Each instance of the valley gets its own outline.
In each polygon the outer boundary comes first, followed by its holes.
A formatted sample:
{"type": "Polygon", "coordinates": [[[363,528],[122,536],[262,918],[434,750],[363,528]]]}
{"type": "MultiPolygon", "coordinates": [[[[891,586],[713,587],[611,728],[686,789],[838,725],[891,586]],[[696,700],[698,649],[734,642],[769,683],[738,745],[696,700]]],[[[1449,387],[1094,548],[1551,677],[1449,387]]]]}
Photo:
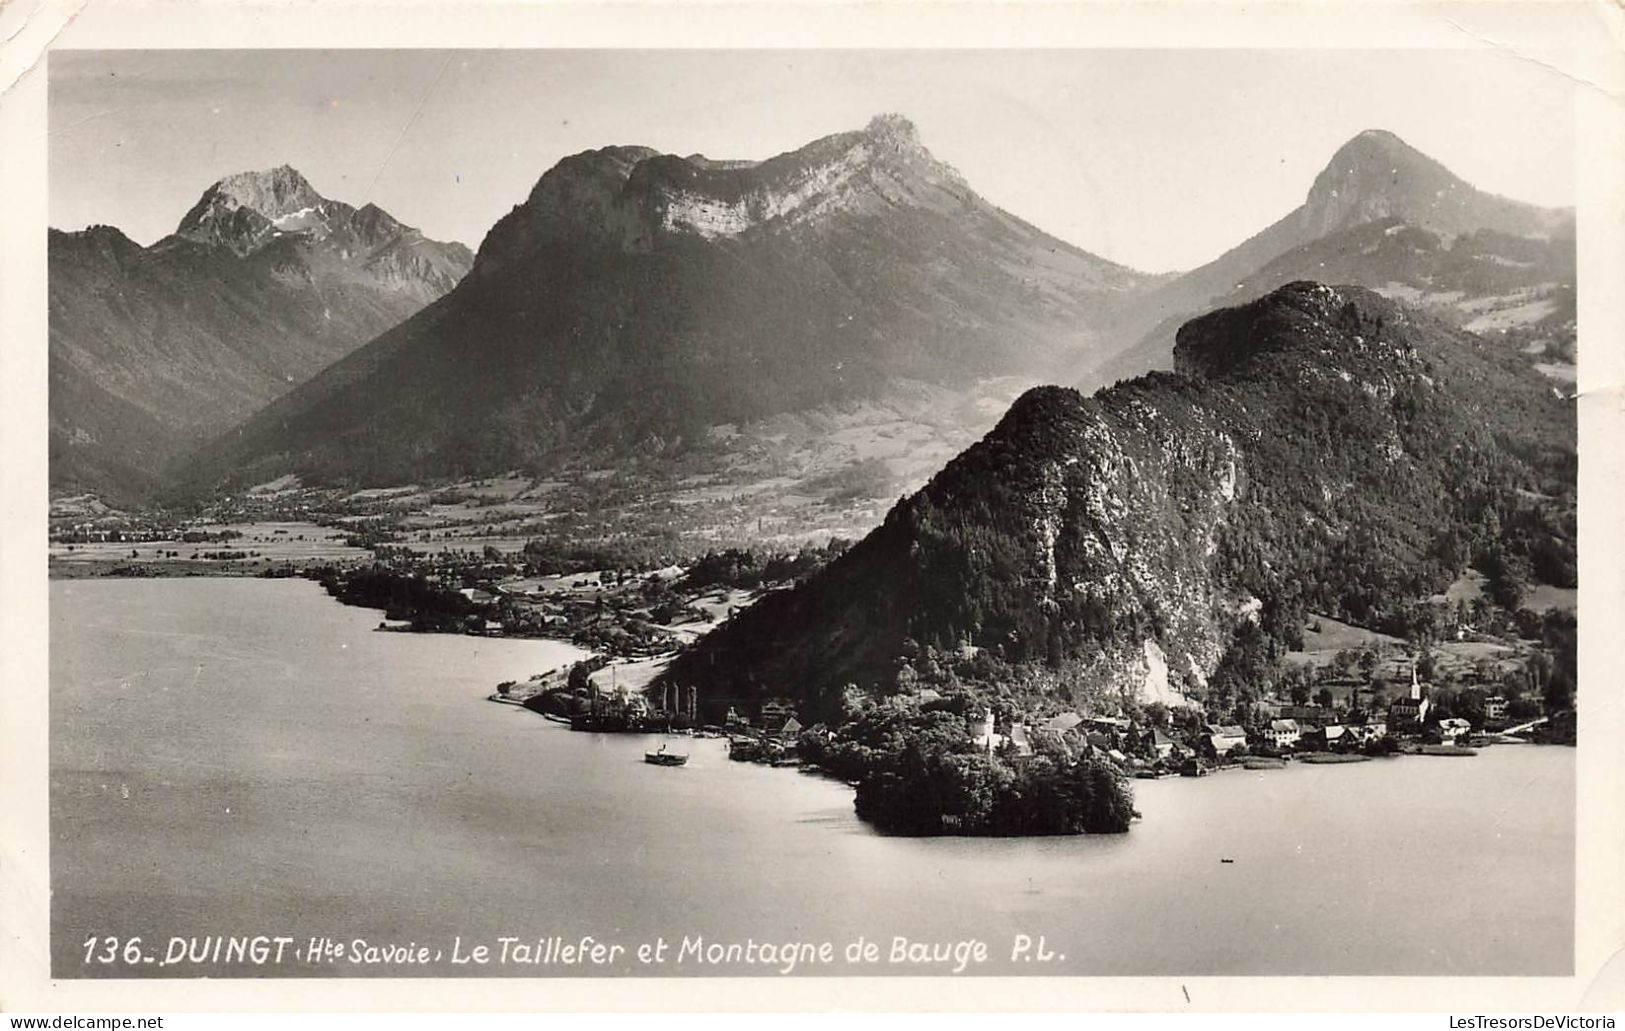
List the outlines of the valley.
{"type": "MultiPolygon", "coordinates": [[[[1515,717],[1573,733],[1576,548],[1574,369],[1573,215],[1485,195],[1389,133],[1360,133],[1334,155],[1297,210],[1208,265],[1179,276],[1149,276],[1061,242],[983,200],[896,115],[761,161],[724,161],[620,145],[578,153],[552,166],[471,255],[430,242],[377,209],[326,201],[291,167],[227,177],[207,191],[173,237],[148,250],[101,229],[60,239],[146,274],[155,253],[199,254],[261,291],[303,281],[328,305],[350,288],[401,307],[389,322],[261,385],[232,393],[147,362],[124,378],[109,364],[77,383],[147,413],[116,438],[146,448],[142,418],[186,408],[197,422],[125,471],[143,484],[134,494],[59,476],[51,520],[50,572],[59,578],[307,577],[345,604],[381,611],[380,630],[568,641],[590,653],[583,684],[568,667],[497,692],[596,720],[607,669],[621,720],[674,726],[668,698],[694,698],[685,727],[731,725],[742,757],[806,762],[858,787],[858,814],[890,832],[981,835],[1124,832],[1132,814],[1128,777],[1300,751],[1357,758],[1405,747],[1442,747],[1515,717]],[[1091,393],[1050,385],[1081,373],[1116,385],[1091,393]]],[[[75,289],[65,276],[52,356],[88,369],[75,289]]],[[[215,354],[184,369],[249,381],[239,361],[215,354]]],[[[77,387],[54,392],[58,410],[123,411],[78,401],[77,387]]],[[[235,354],[287,352],[248,333],[235,354]]],[[[291,300],[248,318],[279,327],[291,300]]]]}

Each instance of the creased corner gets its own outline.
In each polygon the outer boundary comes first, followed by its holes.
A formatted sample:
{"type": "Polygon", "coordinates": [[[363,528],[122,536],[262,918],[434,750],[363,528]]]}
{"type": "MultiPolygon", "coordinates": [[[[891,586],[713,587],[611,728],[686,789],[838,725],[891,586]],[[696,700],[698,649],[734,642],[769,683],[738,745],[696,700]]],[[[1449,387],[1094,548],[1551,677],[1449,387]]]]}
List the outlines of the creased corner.
{"type": "MultiPolygon", "coordinates": [[[[18,17],[15,24],[6,26],[0,38],[0,100],[8,97],[19,82],[36,68],[61,34],[89,4],[91,0],[70,0],[66,1],[38,0],[27,13],[18,17]]],[[[0,25],[6,25],[7,5],[0,5],[0,25]]],[[[11,0],[19,5],[22,0],[11,0]]]]}
{"type": "MultiPolygon", "coordinates": [[[[1444,17],[1443,22],[1461,33],[1481,43],[1561,76],[1578,86],[1596,91],[1614,100],[1625,99],[1625,92],[1580,74],[1551,60],[1543,58],[1511,42],[1495,38],[1477,31],[1453,19],[1444,17]]],[[[1625,0],[1606,0],[1621,10],[1625,13],[1625,0]]]]}

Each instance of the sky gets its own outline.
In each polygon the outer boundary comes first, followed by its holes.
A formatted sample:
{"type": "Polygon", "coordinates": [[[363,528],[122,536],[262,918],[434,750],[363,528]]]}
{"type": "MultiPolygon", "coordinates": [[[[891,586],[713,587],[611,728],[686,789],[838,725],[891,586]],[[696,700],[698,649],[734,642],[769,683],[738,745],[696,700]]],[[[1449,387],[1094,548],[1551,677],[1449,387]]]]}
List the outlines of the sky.
{"type": "Polygon", "coordinates": [[[230,173],[290,163],[324,196],[359,206],[370,201],[435,238],[474,246],[561,156],[612,144],[641,144],[671,153],[761,159],[894,111],[913,120],[925,145],[987,199],[1078,247],[1148,272],[1184,270],[1212,259],[1296,207],[1338,146],[1365,128],[1387,128],[1482,189],[1546,206],[1574,204],[1575,148],[1571,83],[1537,63],[1488,51],[1121,50],[961,51],[260,50],[65,51],[49,56],[50,224],[63,230],[110,223],[145,245],[169,233],[209,184],[230,173]]]}

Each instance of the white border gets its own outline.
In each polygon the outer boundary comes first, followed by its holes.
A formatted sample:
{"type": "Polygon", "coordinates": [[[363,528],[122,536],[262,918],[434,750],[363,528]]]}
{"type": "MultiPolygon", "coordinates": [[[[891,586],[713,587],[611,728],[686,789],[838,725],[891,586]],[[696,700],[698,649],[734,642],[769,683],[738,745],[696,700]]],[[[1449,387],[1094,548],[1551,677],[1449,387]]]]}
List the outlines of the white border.
{"type": "Polygon", "coordinates": [[[510,3],[140,3],[13,0],[0,17],[0,513],[0,1011],[106,1011],[733,1010],[1078,1010],[1591,1011],[1625,1006],[1625,702],[1618,686],[1625,587],[1619,483],[1625,479],[1625,323],[1618,295],[1625,282],[1625,69],[1620,50],[1625,11],[1607,4],[1093,4],[849,3],[821,5],[661,3],[519,5],[510,3]],[[52,981],[48,980],[46,708],[46,616],[45,75],[39,52],[44,48],[282,47],[1122,47],[1501,48],[1559,68],[1576,80],[1580,233],[1581,634],[1582,744],[1579,754],[1576,977],[1569,978],[940,978],[620,980],[52,981]]]}

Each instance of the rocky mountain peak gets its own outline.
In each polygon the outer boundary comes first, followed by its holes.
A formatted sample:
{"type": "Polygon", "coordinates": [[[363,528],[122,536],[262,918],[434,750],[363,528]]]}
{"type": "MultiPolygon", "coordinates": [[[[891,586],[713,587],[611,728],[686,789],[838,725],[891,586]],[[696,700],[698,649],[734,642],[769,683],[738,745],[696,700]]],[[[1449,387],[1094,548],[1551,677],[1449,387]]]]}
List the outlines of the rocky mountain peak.
{"type": "Polygon", "coordinates": [[[754,230],[778,230],[818,224],[843,213],[881,213],[891,206],[959,210],[973,197],[959,175],[924,148],[913,123],[899,114],[881,114],[863,129],[824,137],[795,150],[756,163],[692,161],[665,156],[644,160],[630,175],[627,192],[641,194],[647,205],[645,224],[652,218],[658,230],[701,235],[706,238],[732,237],[754,230]]]}
{"type": "Polygon", "coordinates": [[[1338,150],[1310,188],[1304,212],[1316,234],[1368,221],[1391,217],[1417,221],[1457,193],[1466,196],[1473,189],[1440,164],[1385,130],[1368,130],[1351,139],[1338,150]]]}
{"type": "Polygon", "coordinates": [[[322,224],[329,201],[322,197],[297,170],[286,164],[267,170],[242,172],[227,176],[210,186],[179,224],[175,235],[198,242],[227,246],[240,256],[250,253],[281,231],[307,231],[322,224]]]}
{"type": "Polygon", "coordinates": [[[317,207],[325,200],[298,171],[286,164],[268,170],[244,172],[225,177],[212,188],[217,194],[235,201],[239,206],[248,207],[273,220],[307,208],[317,207]]]}
{"type": "Polygon", "coordinates": [[[920,147],[918,132],[912,121],[902,114],[894,113],[882,113],[873,117],[864,130],[867,135],[877,142],[896,147],[920,147]]]}
{"type": "Polygon", "coordinates": [[[1342,146],[1317,178],[1301,210],[1302,228],[1311,237],[1383,219],[1394,219],[1426,230],[1446,239],[1484,229],[1516,236],[1547,237],[1572,217],[1563,212],[1541,208],[1479,190],[1392,133],[1368,129],[1342,146]]]}
{"type": "Polygon", "coordinates": [[[636,252],[652,250],[672,236],[727,239],[758,231],[772,231],[817,224],[845,212],[880,214],[900,206],[959,212],[976,200],[956,171],[934,158],[921,144],[915,126],[902,115],[881,114],[863,129],[830,135],[764,160],[711,159],[699,154],[684,157],[637,146],[611,146],[567,156],[541,176],[525,202],[495,226],[481,246],[476,265],[482,277],[551,240],[575,239],[636,252]]]}

